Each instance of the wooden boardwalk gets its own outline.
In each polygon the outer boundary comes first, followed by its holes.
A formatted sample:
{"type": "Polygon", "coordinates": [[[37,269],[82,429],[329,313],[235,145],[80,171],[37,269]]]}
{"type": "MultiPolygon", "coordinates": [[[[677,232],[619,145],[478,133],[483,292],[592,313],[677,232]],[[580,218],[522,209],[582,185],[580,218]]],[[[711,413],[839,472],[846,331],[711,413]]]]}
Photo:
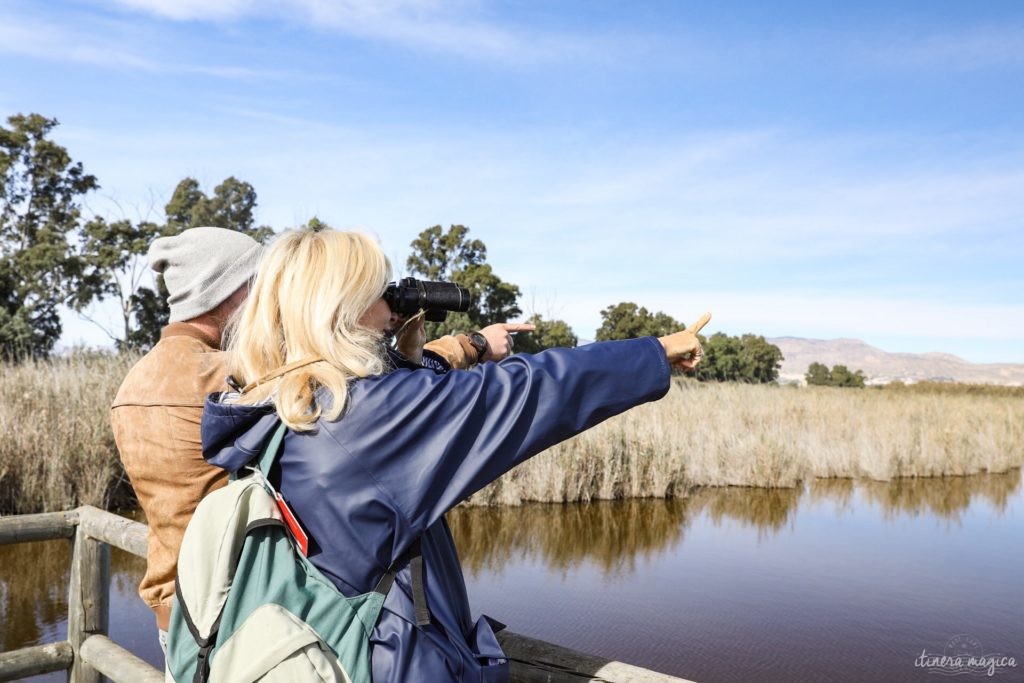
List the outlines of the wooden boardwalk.
{"type": "MultiPolygon", "coordinates": [[[[69,591],[68,640],[0,653],[0,681],[16,680],[24,677],[62,670],[68,670],[68,679],[74,683],[98,683],[103,675],[116,683],[161,683],[165,674],[108,638],[110,545],[141,557],[146,556],[147,530],[145,525],[90,506],[83,506],[71,511],[0,517],[0,545],[65,538],[72,542],[72,561],[69,591]]],[[[503,630],[497,635],[509,659],[512,683],[578,683],[585,681],[612,683],[692,683],[685,680],[627,664],[586,654],[503,630]]]]}

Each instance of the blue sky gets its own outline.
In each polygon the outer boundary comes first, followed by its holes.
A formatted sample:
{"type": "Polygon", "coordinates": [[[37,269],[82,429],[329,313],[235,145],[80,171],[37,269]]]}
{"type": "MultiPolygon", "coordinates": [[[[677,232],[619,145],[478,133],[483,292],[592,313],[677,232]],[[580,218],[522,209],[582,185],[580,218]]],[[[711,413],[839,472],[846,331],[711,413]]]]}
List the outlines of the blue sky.
{"type": "MultiPolygon", "coordinates": [[[[582,338],[592,338],[603,307],[628,299],[688,321],[712,309],[711,331],[824,338],[853,337],[892,351],[946,351],[980,362],[1024,362],[1024,5],[1018,2],[803,3],[564,2],[253,0],[122,0],[48,3],[0,1],[0,117],[35,111],[62,121],[54,136],[102,183],[87,208],[103,215],[156,218],[178,180],[194,175],[208,191],[228,174],[251,182],[259,193],[259,221],[282,230],[316,215],[333,225],[371,230],[400,267],[417,232],[432,224],[464,223],[484,243],[497,274],[521,286],[523,310],[566,319],[582,338]]],[[[64,343],[104,341],[99,329],[68,315],[64,343]]]]}

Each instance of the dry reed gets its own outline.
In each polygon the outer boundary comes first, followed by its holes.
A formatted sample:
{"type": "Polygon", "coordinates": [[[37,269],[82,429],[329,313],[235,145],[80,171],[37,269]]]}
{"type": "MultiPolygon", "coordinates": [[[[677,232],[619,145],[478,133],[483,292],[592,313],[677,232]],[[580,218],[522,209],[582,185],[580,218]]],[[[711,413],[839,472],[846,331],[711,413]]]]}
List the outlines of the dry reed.
{"type": "Polygon", "coordinates": [[[1006,471],[1024,465],[1024,396],[929,392],[876,391],[817,387],[792,387],[676,381],[666,398],[625,413],[532,459],[471,498],[470,504],[516,504],[527,501],[562,502],[639,497],[672,497],[698,486],[790,487],[817,477],[861,478],[882,481],[903,477],[926,477],[1006,471]]]}
{"type": "MultiPolygon", "coordinates": [[[[1006,471],[1024,464],[1024,397],[1017,394],[865,390],[702,383],[677,380],[666,398],[621,415],[532,459],[471,498],[470,504],[517,504],[525,501],[566,502],[643,497],[675,497],[697,486],[791,487],[817,477],[846,477],[879,480],[1006,471]]],[[[0,366],[0,513],[66,509],[85,503],[105,507],[131,504],[131,493],[116,454],[109,425],[109,405],[124,375],[137,358],[81,354],[66,358],[0,366]]]]}
{"type": "Polygon", "coordinates": [[[124,376],[138,357],[80,353],[65,358],[0,365],[0,513],[23,513],[67,509],[84,503],[105,507],[132,503],[133,496],[117,456],[109,421],[109,407],[124,376]]]}

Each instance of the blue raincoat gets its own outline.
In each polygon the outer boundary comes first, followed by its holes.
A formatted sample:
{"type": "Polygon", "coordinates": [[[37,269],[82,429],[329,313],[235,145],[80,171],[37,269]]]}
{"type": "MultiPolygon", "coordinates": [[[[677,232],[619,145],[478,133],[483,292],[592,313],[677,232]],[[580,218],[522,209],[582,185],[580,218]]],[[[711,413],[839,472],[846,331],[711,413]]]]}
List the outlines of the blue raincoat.
{"type": "MultiPolygon", "coordinates": [[[[311,537],[310,560],[349,597],[371,591],[389,566],[420,538],[430,625],[417,627],[408,565],[399,572],[372,636],[373,681],[506,681],[509,669],[487,618],[472,620],[462,570],[444,514],[462,500],[537,453],[634,406],[662,397],[668,391],[670,371],[662,345],[653,337],[511,356],[503,361],[444,373],[404,368],[351,382],[348,406],[338,421],[319,421],[312,432],[289,432],[285,439],[275,483],[311,537]]],[[[279,423],[272,405],[246,406],[223,403],[221,394],[207,399],[202,426],[204,456],[210,462],[233,472],[256,456],[279,423]]]]}

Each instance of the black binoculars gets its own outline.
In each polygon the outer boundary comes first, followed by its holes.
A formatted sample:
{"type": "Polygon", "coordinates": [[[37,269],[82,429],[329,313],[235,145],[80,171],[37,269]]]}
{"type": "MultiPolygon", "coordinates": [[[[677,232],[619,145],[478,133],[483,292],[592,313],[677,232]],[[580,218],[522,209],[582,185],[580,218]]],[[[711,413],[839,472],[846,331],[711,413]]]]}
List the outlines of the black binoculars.
{"type": "Polygon", "coordinates": [[[470,308],[471,298],[469,290],[456,284],[447,282],[424,281],[411,277],[407,277],[395,282],[389,283],[383,295],[384,299],[393,313],[405,318],[411,317],[421,310],[425,310],[425,320],[433,322],[444,322],[448,311],[465,312],[470,308]]]}

